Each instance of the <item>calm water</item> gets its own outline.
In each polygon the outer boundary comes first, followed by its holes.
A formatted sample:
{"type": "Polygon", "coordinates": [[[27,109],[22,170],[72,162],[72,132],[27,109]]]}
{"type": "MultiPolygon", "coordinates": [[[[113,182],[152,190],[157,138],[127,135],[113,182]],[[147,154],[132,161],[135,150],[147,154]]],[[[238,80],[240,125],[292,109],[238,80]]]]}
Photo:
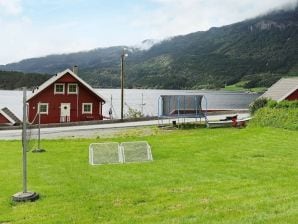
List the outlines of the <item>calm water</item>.
{"type": "MultiPolygon", "coordinates": [[[[231,92],[223,91],[206,91],[184,90],[159,90],[137,89],[128,89],[124,91],[124,99],[125,105],[124,110],[127,111],[128,107],[135,109],[142,110],[145,115],[153,116],[157,116],[158,104],[158,98],[162,95],[182,95],[201,94],[206,96],[207,100],[208,109],[243,109],[247,108],[250,103],[259,96],[258,94],[240,93],[231,92]]],[[[12,91],[0,90],[0,108],[7,107],[13,111],[17,116],[22,117],[22,91],[12,91]]],[[[119,118],[120,114],[120,89],[97,89],[96,91],[107,101],[103,108],[103,114],[108,117],[108,112],[111,106],[111,96],[112,98],[113,112],[113,116],[119,118]]],[[[27,96],[29,96],[33,93],[29,92],[28,91],[27,96]]],[[[203,102],[204,106],[206,104],[203,102]]]]}

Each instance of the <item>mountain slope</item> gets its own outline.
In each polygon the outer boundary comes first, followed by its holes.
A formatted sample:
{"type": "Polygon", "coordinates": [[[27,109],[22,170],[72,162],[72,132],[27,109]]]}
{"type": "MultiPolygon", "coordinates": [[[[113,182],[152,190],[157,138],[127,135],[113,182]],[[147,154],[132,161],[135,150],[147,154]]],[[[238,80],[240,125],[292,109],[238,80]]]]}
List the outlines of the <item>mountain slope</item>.
{"type": "MultiPolygon", "coordinates": [[[[161,77],[159,77],[160,73],[154,72],[157,77],[153,77],[150,73],[139,75],[140,71],[147,63],[141,63],[135,66],[138,67],[131,72],[137,77],[133,82],[142,84],[155,82],[156,86],[162,79],[166,78],[168,83],[162,82],[163,87],[186,88],[192,86],[220,86],[227,82],[228,84],[239,81],[242,77],[249,75],[263,73],[273,73],[288,74],[293,70],[297,70],[298,48],[298,14],[297,9],[294,11],[282,12],[278,12],[262,17],[219,28],[213,28],[206,32],[200,32],[178,37],[151,48],[147,54],[155,54],[152,52],[159,52],[159,57],[163,56],[170,64],[165,66],[161,77]]],[[[148,64],[152,67],[153,62],[148,64]]]]}
{"type": "MultiPolygon", "coordinates": [[[[127,47],[130,55],[126,60],[126,85],[132,88],[145,87],[177,89],[184,88],[215,88],[245,80],[252,85],[270,85],[283,75],[297,75],[298,67],[298,7],[294,10],[273,12],[267,15],[238,23],[218,28],[212,28],[205,32],[197,32],[182,36],[177,36],[154,45],[149,50],[143,50],[127,47]]],[[[108,87],[119,87],[119,81],[120,55],[124,46],[101,48],[90,51],[61,55],[53,55],[41,58],[27,59],[17,63],[0,66],[1,70],[14,70],[26,72],[55,73],[77,64],[80,69],[80,76],[93,86],[108,87]]]]}
{"type": "Polygon", "coordinates": [[[33,73],[29,73],[25,74],[21,72],[5,71],[0,71],[0,89],[11,90],[18,89],[25,86],[28,88],[33,88],[41,84],[51,77],[49,76],[51,75],[33,73]]]}

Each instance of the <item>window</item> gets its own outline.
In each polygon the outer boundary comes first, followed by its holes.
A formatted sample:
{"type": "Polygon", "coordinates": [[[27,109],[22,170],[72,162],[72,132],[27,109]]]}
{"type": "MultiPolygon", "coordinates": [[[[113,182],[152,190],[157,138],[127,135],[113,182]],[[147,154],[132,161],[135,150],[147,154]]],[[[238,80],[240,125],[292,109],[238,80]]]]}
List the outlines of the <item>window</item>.
{"type": "Polygon", "coordinates": [[[38,113],[43,114],[48,114],[48,103],[39,103],[38,106],[38,113]]]}
{"type": "Polygon", "coordinates": [[[64,94],[64,84],[58,83],[56,83],[54,87],[54,93],[57,94],[64,94]]]}
{"type": "Polygon", "coordinates": [[[68,94],[77,94],[78,91],[77,84],[68,84],[68,94]]]}
{"type": "Polygon", "coordinates": [[[92,114],[92,103],[83,103],[82,106],[82,110],[83,112],[81,113],[86,114],[92,114]]]}

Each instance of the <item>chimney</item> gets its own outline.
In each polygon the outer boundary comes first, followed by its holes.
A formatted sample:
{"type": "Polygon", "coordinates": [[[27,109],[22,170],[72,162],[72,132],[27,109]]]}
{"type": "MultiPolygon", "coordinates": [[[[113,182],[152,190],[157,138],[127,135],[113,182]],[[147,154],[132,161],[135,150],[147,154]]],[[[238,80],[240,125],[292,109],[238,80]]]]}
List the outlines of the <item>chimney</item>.
{"type": "Polygon", "coordinates": [[[77,76],[78,74],[78,67],[79,66],[75,65],[73,67],[73,74],[74,72],[77,76]]]}

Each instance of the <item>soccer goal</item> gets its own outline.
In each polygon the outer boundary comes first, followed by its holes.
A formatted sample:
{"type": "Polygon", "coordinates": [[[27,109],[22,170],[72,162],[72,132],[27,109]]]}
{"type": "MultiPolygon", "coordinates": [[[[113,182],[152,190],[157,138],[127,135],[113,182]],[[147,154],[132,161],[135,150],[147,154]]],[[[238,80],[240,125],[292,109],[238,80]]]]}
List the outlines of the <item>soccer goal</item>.
{"type": "Polygon", "coordinates": [[[94,143],[90,144],[89,149],[89,163],[92,165],[111,164],[120,163],[141,162],[152,161],[153,159],[150,145],[145,141],[138,141],[136,142],[124,142],[120,144],[116,142],[100,143],[94,143]]]}
{"type": "Polygon", "coordinates": [[[93,165],[100,164],[107,164],[120,163],[123,161],[122,154],[120,151],[119,143],[115,142],[109,142],[105,143],[94,143],[90,144],[89,149],[89,163],[93,165]]]}
{"type": "Polygon", "coordinates": [[[140,141],[138,142],[125,142],[121,143],[120,147],[122,148],[121,150],[123,154],[123,158],[124,162],[141,162],[150,161],[154,160],[152,158],[151,148],[147,141],[140,141]]]}

